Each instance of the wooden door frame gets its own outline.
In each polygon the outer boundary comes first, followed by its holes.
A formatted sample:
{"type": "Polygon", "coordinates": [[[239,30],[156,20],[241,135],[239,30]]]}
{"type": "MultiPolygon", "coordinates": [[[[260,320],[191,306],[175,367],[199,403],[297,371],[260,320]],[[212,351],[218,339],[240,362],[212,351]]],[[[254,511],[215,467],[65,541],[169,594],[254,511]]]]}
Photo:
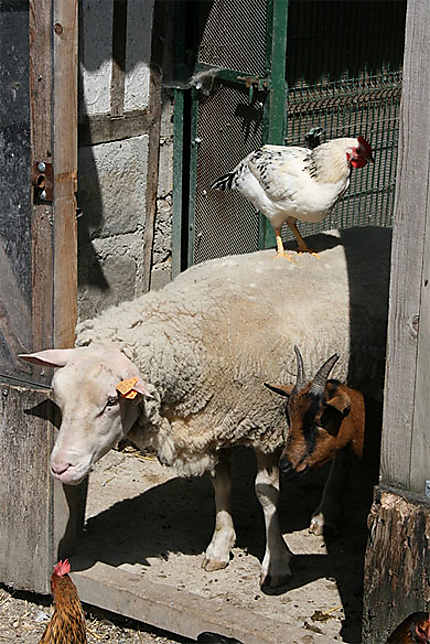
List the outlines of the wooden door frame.
{"type": "Polygon", "coordinates": [[[428,144],[430,137],[430,79],[428,74],[430,17],[427,0],[408,1],[402,94],[400,116],[400,132],[394,215],[389,308],[387,358],[381,455],[380,484],[375,491],[375,499],[368,522],[370,529],[365,565],[363,643],[374,644],[384,641],[403,619],[414,611],[429,611],[430,555],[427,541],[430,530],[430,472],[428,465],[430,458],[429,424],[430,410],[429,388],[430,378],[430,164],[428,144]]]}
{"type": "MultiPolygon", "coordinates": [[[[32,351],[54,347],[73,347],[77,312],[77,232],[75,195],[77,178],[77,45],[78,39],[77,0],[29,0],[30,63],[29,68],[31,143],[31,166],[40,161],[53,168],[52,181],[48,172],[40,171],[52,186],[52,195],[47,193],[45,199],[31,186],[32,200],[32,351]]],[[[86,483],[73,489],[54,481],[50,474],[49,460],[54,441],[54,429],[58,422],[58,414],[49,399],[49,388],[42,385],[49,383],[50,373],[39,370],[26,381],[20,380],[20,386],[13,386],[14,378],[5,378],[1,386],[0,467],[0,489],[2,497],[0,580],[14,587],[48,593],[51,566],[59,558],[67,554],[82,527],[86,483]]]]}
{"type": "Polygon", "coordinates": [[[30,100],[32,165],[39,161],[53,164],[53,202],[33,202],[33,266],[33,350],[49,347],[63,348],[73,346],[77,314],[77,231],[75,194],[77,189],[77,120],[78,0],[30,0],[30,100]]]}

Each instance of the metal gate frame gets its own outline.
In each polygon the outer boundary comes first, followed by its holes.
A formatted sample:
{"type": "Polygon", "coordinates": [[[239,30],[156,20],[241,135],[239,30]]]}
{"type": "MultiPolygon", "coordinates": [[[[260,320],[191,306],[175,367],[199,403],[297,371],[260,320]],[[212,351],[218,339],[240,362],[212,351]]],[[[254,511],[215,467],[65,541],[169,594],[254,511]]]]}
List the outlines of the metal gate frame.
{"type": "MultiPolygon", "coordinates": [[[[202,258],[213,257],[212,251],[223,253],[232,234],[233,223],[226,216],[224,228],[206,226],[212,206],[220,213],[213,196],[207,192],[208,204],[201,198],[211,179],[208,166],[200,162],[198,148],[202,140],[202,156],[209,159],[215,148],[204,138],[214,124],[211,110],[221,109],[219,135],[225,138],[229,123],[224,125],[225,103],[223,99],[206,109],[204,92],[211,102],[221,87],[265,90],[264,115],[255,147],[268,143],[284,145],[302,145],[309,126],[322,125],[328,137],[351,136],[370,118],[371,128],[368,133],[377,153],[378,165],[353,174],[350,190],[323,222],[326,228],[372,225],[388,226],[394,198],[394,170],[397,148],[399,107],[401,88],[401,71],[387,65],[365,78],[351,74],[347,78],[327,77],[319,86],[312,83],[295,84],[288,77],[288,65],[293,64],[291,51],[287,62],[287,37],[294,44],[294,29],[287,34],[289,22],[297,23],[297,9],[302,3],[291,3],[287,0],[266,0],[266,72],[254,75],[199,63],[189,74],[213,70],[214,88],[209,82],[203,93],[189,84],[175,90],[174,131],[174,171],[172,248],[173,276],[202,258]],[[349,115],[346,126],[342,120],[345,108],[349,115]],[[206,234],[213,238],[204,249],[199,244],[208,244],[206,234]],[[314,110],[313,123],[306,123],[314,110]],[[220,232],[219,249],[215,246],[220,232]]],[[[256,228],[249,225],[250,205],[243,199],[243,207],[232,199],[230,194],[224,194],[225,210],[238,220],[242,217],[254,238],[249,243],[245,236],[232,240],[233,249],[227,252],[249,252],[246,248],[267,248],[275,245],[274,233],[267,219],[261,215],[256,228]]],[[[309,235],[321,232],[321,224],[302,223],[303,234],[309,235]]],[[[224,60],[225,56],[218,53],[225,44],[213,43],[214,60],[224,60]]],[[[178,34],[185,32],[180,27],[181,14],[177,14],[178,34]]],[[[186,48],[185,41],[178,45],[182,55],[186,48]]],[[[285,241],[291,236],[284,226],[285,241]]],[[[229,146],[225,159],[233,152],[229,146]]],[[[218,176],[233,168],[224,168],[218,176]]],[[[229,129],[237,131],[237,123],[229,129]]],[[[243,148],[243,140],[239,138],[239,146],[243,148]]],[[[212,61],[210,52],[205,60],[212,61]]]]}
{"type": "MultiPolygon", "coordinates": [[[[172,269],[173,277],[185,268],[193,264],[193,253],[195,241],[195,198],[198,149],[196,144],[198,115],[199,91],[195,87],[175,88],[174,127],[174,160],[173,167],[174,177],[173,200],[172,253],[172,269]],[[187,186],[187,178],[184,173],[184,146],[186,105],[191,100],[189,179],[187,186]]],[[[247,88],[251,102],[255,91],[265,92],[264,111],[262,133],[263,143],[283,144],[285,133],[285,106],[287,90],[285,81],[287,36],[288,0],[267,0],[266,46],[265,75],[254,75],[238,70],[214,68],[205,64],[196,64],[195,72],[209,71],[213,69],[216,79],[231,87],[247,88]]],[[[260,215],[259,222],[259,247],[263,248],[273,245],[275,239],[273,231],[267,219],[260,215]]],[[[184,48],[184,42],[178,42],[178,51],[184,48]]],[[[184,30],[178,28],[178,32],[183,34],[184,30]]],[[[178,20],[182,17],[178,11],[178,20]]]]}

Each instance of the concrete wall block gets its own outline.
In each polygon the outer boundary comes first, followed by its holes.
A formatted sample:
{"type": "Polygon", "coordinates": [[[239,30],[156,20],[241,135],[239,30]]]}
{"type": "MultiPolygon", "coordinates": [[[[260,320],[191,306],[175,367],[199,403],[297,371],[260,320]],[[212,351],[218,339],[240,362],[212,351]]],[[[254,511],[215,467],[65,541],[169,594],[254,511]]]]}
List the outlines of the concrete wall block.
{"type": "Polygon", "coordinates": [[[113,0],[80,0],[81,23],[80,50],[81,98],[79,108],[81,122],[85,115],[101,114],[110,113],[110,89],[112,62],[112,34],[113,0]]]}
{"type": "Polygon", "coordinates": [[[94,316],[111,305],[115,305],[122,301],[134,299],[136,290],[136,270],[142,251],[142,243],[141,236],[137,234],[119,235],[114,238],[96,239],[79,248],[79,281],[78,308],[79,320],[83,320],[94,316]]]}
{"type": "Polygon", "coordinates": [[[154,0],[129,0],[128,4],[127,25],[127,41],[125,79],[125,102],[124,107],[125,111],[143,109],[148,106],[149,98],[149,81],[150,71],[149,66],[151,54],[151,36],[154,0]]]}
{"type": "Polygon", "coordinates": [[[79,151],[79,181],[78,204],[83,211],[83,222],[87,227],[90,238],[123,234],[143,230],[145,223],[145,209],[148,143],[148,136],[144,135],[130,139],[111,142],[90,147],[82,147],[79,151]]]}

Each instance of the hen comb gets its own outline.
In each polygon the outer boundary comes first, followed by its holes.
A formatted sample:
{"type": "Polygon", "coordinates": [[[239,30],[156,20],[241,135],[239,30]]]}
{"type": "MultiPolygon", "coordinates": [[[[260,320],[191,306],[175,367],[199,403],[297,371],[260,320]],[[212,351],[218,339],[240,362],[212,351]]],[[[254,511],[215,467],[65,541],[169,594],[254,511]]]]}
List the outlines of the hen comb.
{"type": "Polygon", "coordinates": [[[70,563],[69,563],[68,559],[63,560],[65,561],[59,561],[54,567],[53,574],[54,574],[59,577],[61,577],[69,573],[71,569],[70,563]]]}
{"type": "Polygon", "coordinates": [[[371,158],[372,155],[372,151],[371,147],[367,141],[361,136],[358,136],[357,139],[359,143],[366,151],[371,158]]]}

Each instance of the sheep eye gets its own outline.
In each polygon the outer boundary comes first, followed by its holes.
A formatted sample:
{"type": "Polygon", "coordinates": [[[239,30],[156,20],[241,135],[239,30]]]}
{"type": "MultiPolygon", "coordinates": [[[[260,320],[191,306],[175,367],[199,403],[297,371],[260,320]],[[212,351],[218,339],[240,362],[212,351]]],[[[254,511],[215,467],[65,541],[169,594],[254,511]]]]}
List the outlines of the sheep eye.
{"type": "Polygon", "coordinates": [[[117,404],[118,402],[118,397],[116,396],[109,396],[107,400],[106,407],[111,407],[117,404]]]}

